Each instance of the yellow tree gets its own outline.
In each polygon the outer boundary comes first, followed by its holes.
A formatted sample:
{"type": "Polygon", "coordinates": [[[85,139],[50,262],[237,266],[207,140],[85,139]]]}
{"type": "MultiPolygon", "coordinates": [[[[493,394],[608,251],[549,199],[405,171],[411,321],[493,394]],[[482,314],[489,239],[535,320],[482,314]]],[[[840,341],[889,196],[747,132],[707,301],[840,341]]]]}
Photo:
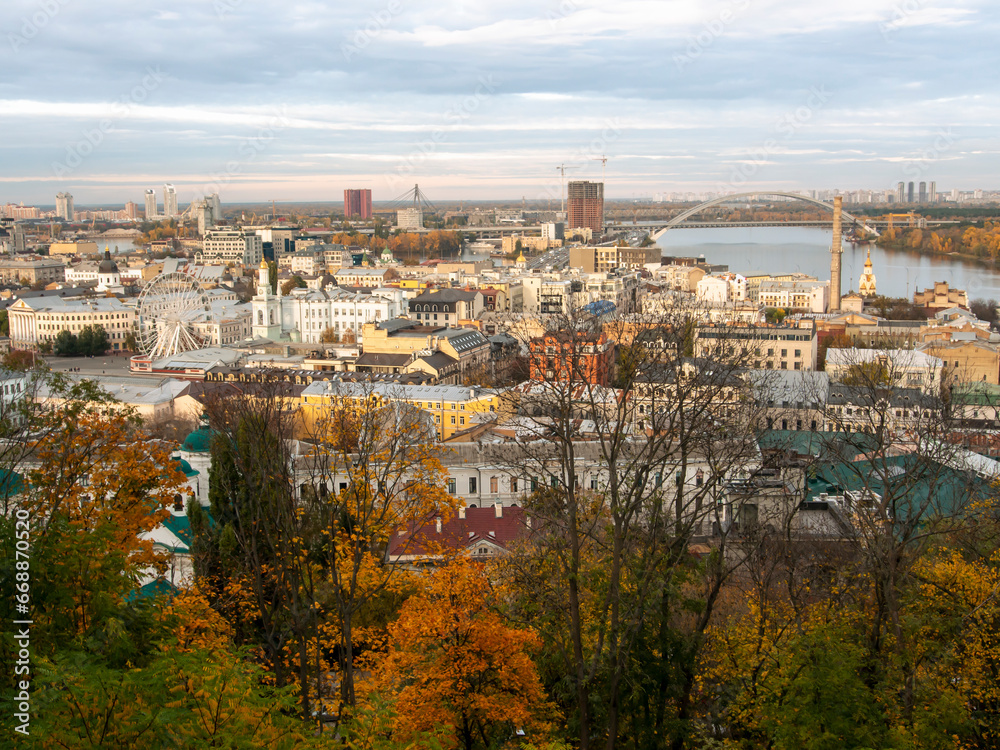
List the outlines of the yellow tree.
{"type": "Polygon", "coordinates": [[[101,608],[116,606],[135,585],[142,569],[165,568],[166,561],[149,540],[140,540],[140,535],[157,527],[167,515],[166,507],[182,489],[185,477],[169,460],[169,452],[159,443],[146,439],[139,423],[126,413],[109,406],[79,412],[34,444],[34,468],[29,474],[29,488],[22,501],[32,520],[35,619],[52,628],[52,636],[73,638],[84,634],[99,619],[101,608]]]}
{"type": "Polygon", "coordinates": [[[309,434],[314,446],[304,468],[314,484],[303,494],[322,536],[322,547],[318,554],[326,578],[318,599],[334,613],[339,626],[340,697],[343,704],[355,705],[354,673],[358,635],[354,628],[380,624],[363,615],[379,597],[393,596],[396,569],[380,564],[389,538],[400,527],[414,528],[453,513],[458,499],[444,491],[444,470],[428,417],[420,410],[361,384],[341,384],[346,390],[333,396],[309,418],[309,434]]]}
{"type": "Polygon", "coordinates": [[[395,697],[395,717],[392,730],[395,737],[404,741],[415,733],[434,731],[445,747],[472,749],[516,746],[519,732],[534,740],[546,738],[553,708],[548,705],[531,654],[540,648],[540,640],[532,630],[510,627],[497,613],[485,570],[467,558],[460,557],[427,578],[423,590],[405,601],[398,620],[390,627],[390,651],[378,667],[372,696],[395,697]]]}

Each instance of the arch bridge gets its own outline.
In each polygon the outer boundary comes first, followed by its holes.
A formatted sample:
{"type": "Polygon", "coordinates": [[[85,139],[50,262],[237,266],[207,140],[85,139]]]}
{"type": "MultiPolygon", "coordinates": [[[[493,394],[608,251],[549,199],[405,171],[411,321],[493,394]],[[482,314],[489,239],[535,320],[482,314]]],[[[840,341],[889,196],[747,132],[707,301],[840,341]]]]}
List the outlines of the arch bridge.
{"type": "MultiPolygon", "coordinates": [[[[686,219],[712,206],[754,197],[769,196],[780,197],[797,200],[816,205],[833,212],[834,208],[833,204],[796,193],[776,191],[754,191],[717,197],[682,212],[649,236],[655,241],[662,237],[668,230],[681,226],[686,219]]],[[[879,232],[875,227],[859,219],[846,211],[842,211],[843,219],[858,224],[873,235],[878,236],[879,232]]]]}

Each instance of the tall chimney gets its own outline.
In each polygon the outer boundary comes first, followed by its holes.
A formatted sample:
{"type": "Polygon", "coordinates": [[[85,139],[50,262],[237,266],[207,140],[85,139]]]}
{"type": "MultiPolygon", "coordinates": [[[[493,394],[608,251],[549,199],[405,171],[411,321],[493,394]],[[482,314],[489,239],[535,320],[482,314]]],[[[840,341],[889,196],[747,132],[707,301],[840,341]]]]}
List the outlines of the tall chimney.
{"type": "Polygon", "coordinates": [[[842,244],[842,196],[836,196],[834,200],[833,233],[831,251],[831,271],[829,312],[840,310],[841,306],[842,244]]]}
{"type": "Polygon", "coordinates": [[[442,520],[439,516],[436,519],[436,533],[442,533],[442,520]]]}
{"type": "Polygon", "coordinates": [[[494,507],[495,507],[495,518],[502,518],[503,514],[503,507],[502,503],[496,503],[494,507]]]}
{"type": "Polygon", "coordinates": [[[458,515],[459,519],[465,519],[466,517],[466,506],[462,505],[458,510],[458,515]]]}

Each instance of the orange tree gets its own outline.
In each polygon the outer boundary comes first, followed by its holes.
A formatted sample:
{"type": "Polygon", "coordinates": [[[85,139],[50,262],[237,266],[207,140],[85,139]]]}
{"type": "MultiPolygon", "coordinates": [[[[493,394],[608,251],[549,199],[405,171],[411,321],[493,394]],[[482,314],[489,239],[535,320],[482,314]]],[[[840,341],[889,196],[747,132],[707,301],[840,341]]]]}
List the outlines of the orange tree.
{"type": "Polygon", "coordinates": [[[437,571],[424,580],[422,590],[404,603],[398,620],[390,627],[390,650],[377,669],[372,696],[388,698],[394,702],[395,713],[390,732],[403,742],[414,733],[432,732],[446,748],[487,748],[517,746],[520,731],[529,738],[545,739],[554,707],[548,704],[531,656],[541,645],[533,630],[510,627],[496,611],[487,573],[477,564],[463,557],[437,571]]]}
{"type": "Polygon", "coordinates": [[[318,597],[321,606],[333,616],[337,629],[336,652],[341,704],[355,706],[355,665],[359,643],[371,645],[380,640],[405,584],[395,567],[382,564],[389,538],[402,526],[417,531],[423,524],[452,513],[458,499],[444,491],[444,470],[429,422],[423,412],[361,384],[344,384],[350,391],[334,395],[307,417],[307,429],[312,447],[302,466],[305,477],[303,496],[317,530],[316,555],[321,562],[323,578],[318,597]]]}

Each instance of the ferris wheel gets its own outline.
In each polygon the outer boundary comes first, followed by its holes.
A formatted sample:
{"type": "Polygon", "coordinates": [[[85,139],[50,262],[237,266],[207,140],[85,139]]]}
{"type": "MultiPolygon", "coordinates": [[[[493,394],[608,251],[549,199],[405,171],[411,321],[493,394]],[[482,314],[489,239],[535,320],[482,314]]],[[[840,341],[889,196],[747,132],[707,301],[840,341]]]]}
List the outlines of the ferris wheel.
{"type": "Polygon", "coordinates": [[[139,297],[137,305],[137,340],[144,354],[153,359],[170,356],[181,352],[202,348],[204,344],[195,329],[194,323],[209,321],[213,314],[208,296],[194,277],[180,272],[159,274],[145,286],[139,297]]]}

